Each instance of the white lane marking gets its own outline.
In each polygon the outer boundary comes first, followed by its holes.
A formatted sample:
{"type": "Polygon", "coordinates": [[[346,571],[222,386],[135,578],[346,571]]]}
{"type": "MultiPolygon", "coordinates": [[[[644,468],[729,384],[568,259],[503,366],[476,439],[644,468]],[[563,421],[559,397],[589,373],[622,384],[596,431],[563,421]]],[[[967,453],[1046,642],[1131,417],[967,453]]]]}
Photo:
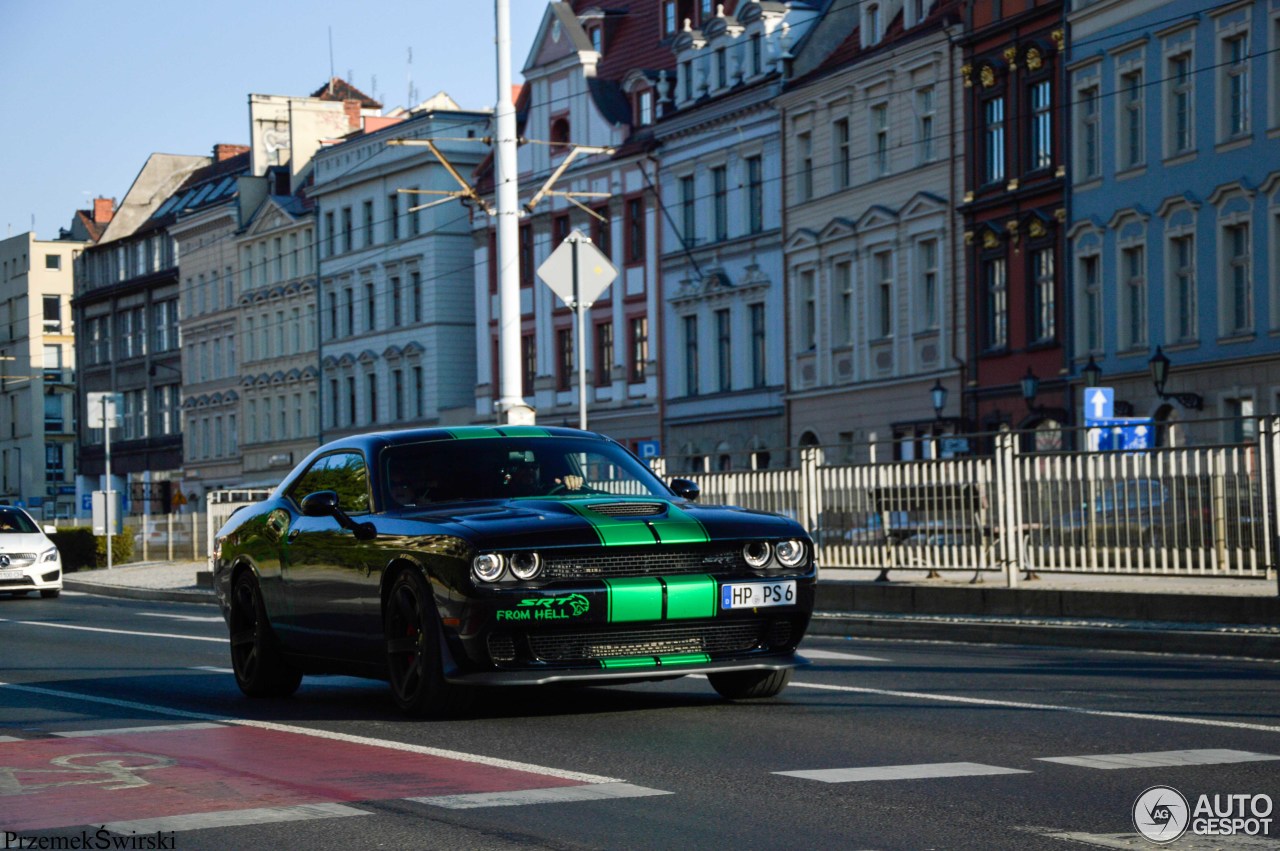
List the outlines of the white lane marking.
{"type": "Polygon", "coordinates": [[[25,741],[19,737],[7,736],[0,736],[0,743],[7,742],[12,742],[25,741]]]}
{"type": "Polygon", "coordinates": [[[211,642],[226,643],[228,638],[197,636],[179,634],[157,633],[103,628],[45,622],[23,621],[0,618],[0,623],[8,623],[102,633],[148,637],[180,639],[211,642]]]}
{"type": "Polygon", "coordinates": [[[798,651],[801,656],[809,659],[822,660],[845,661],[888,662],[889,660],[878,657],[860,655],[823,650],[802,648],[798,651]]]}
{"type": "MultiPolygon", "coordinates": [[[[1274,840],[1261,837],[1251,837],[1246,835],[1199,837],[1188,833],[1174,844],[1167,846],[1185,851],[1275,851],[1277,846],[1274,840]]],[[[1104,848],[1131,851],[1136,847],[1153,847],[1135,833],[1119,834],[1092,834],[1069,831],[1046,830],[1042,828],[1024,828],[1027,832],[1070,842],[1104,848]]]]}
{"type": "Polygon", "coordinates": [[[272,807],[179,815],[127,821],[110,822],[103,825],[106,830],[119,835],[139,835],[284,822],[341,817],[373,815],[367,811],[336,803],[321,803],[293,806],[272,807]]]}
{"type": "Polygon", "coordinates": [[[665,795],[674,793],[620,782],[613,783],[487,793],[409,798],[405,800],[451,809],[461,809],[602,800],[665,795]]]}
{"type": "Polygon", "coordinates": [[[59,698],[70,699],[182,718],[296,734],[316,738],[432,756],[459,761],[589,783],[619,783],[620,779],[549,767],[481,755],[315,729],[264,721],[218,716],[111,698],[87,695],[68,691],[10,683],[0,681],[0,688],[59,698]]]}
{"type": "Polygon", "coordinates": [[[196,723],[144,726],[91,730],[54,732],[50,735],[65,738],[73,738],[107,736],[128,734],[183,731],[205,729],[216,729],[224,727],[225,725],[210,722],[194,722],[196,723]]]}
{"type": "Polygon", "coordinates": [[[89,596],[91,595],[85,592],[73,591],[65,588],[61,590],[61,596],[89,596]]]}
{"type": "Polygon", "coordinates": [[[1038,758],[1036,760],[1104,770],[1225,764],[1262,761],[1280,760],[1280,756],[1228,749],[1199,749],[1123,754],[1071,756],[1065,757],[1038,758]]]}
{"type": "Polygon", "coordinates": [[[953,695],[924,693],[892,690],[798,682],[793,681],[789,687],[935,701],[1042,711],[1053,711],[1092,716],[1186,724],[1192,725],[1241,729],[1280,734],[1280,726],[1276,726],[1135,712],[1098,710],[1067,706],[968,697],[953,695]]]}
{"type": "Polygon", "coordinates": [[[773,772],[775,774],[832,783],[902,780],[1032,773],[1028,771],[968,762],[885,766],[773,772]]]}
{"type": "Polygon", "coordinates": [[[135,615],[172,619],[187,622],[224,622],[224,618],[220,615],[210,616],[195,616],[169,613],[151,612],[136,612],[135,615]]]}
{"type": "Polygon", "coordinates": [[[232,668],[228,668],[213,666],[194,666],[188,669],[191,670],[225,674],[234,674],[234,670],[232,668]]]}

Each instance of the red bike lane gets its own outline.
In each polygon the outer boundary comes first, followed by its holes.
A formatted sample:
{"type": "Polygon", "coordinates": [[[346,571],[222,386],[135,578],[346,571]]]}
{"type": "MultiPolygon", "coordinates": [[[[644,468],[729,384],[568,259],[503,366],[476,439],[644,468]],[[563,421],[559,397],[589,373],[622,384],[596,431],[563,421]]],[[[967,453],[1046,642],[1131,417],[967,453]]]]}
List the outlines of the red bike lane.
{"type": "Polygon", "coordinates": [[[157,731],[129,731],[0,742],[0,830],[17,832],[267,807],[560,788],[607,780],[568,772],[477,757],[472,762],[467,755],[443,756],[410,746],[346,741],[326,733],[233,725],[157,731]]]}

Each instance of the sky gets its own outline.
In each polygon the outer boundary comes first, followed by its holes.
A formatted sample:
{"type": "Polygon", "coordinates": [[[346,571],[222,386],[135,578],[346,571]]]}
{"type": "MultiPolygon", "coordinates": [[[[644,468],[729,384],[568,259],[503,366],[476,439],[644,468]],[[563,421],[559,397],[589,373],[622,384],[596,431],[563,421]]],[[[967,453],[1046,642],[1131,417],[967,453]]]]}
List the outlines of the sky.
{"type": "MultiPolygon", "coordinates": [[[[97,196],[122,200],[150,153],[209,155],[215,143],[249,143],[248,95],[255,94],[306,96],[323,86],[332,71],[390,108],[409,105],[410,79],[420,102],[443,90],[466,109],[492,108],[496,98],[494,3],[487,0],[371,0],[362,4],[321,0],[119,0],[109,3],[85,0],[0,0],[0,72],[9,112],[0,135],[0,239],[34,230],[39,239],[51,239],[97,196]]],[[[548,0],[510,0],[513,82],[517,83],[548,0]]]]}

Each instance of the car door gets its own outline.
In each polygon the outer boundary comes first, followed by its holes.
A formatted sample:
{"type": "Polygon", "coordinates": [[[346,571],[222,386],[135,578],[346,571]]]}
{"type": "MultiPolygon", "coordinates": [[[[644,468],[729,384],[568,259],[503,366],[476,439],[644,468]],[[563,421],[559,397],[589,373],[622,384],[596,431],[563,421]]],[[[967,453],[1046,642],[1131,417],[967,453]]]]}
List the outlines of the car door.
{"type": "Polygon", "coordinates": [[[351,530],[343,528],[333,516],[312,517],[302,514],[300,507],[305,495],[326,489],[338,493],[340,508],[358,521],[371,510],[369,468],[362,451],[349,449],[336,451],[317,458],[287,493],[297,512],[283,541],[281,558],[286,614],[281,625],[290,648],[307,655],[357,661],[375,661],[380,648],[364,621],[369,597],[378,595],[374,542],[359,540],[351,530]]]}

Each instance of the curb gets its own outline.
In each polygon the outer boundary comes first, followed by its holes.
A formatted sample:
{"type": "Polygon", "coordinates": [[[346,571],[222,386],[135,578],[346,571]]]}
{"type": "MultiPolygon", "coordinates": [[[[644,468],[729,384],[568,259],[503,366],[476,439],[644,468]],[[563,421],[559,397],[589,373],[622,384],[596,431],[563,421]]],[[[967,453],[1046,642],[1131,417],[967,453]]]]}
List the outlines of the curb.
{"type": "Polygon", "coordinates": [[[212,589],[162,589],[140,588],[104,584],[72,579],[64,575],[63,584],[64,589],[106,597],[152,601],[193,603],[204,604],[217,604],[217,599],[212,589]]]}
{"type": "Polygon", "coordinates": [[[1086,622],[1046,619],[1037,621],[970,618],[935,618],[897,614],[815,612],[808,630],[811,635],[973,643],[1072,647],[1121,651],[1238,657],[1272,660],[1280,660],[1280,633],[1225,625],[1213,630],[1201,625],[1191,628],[1182,624],[1129,621],[1086,622]]]}

